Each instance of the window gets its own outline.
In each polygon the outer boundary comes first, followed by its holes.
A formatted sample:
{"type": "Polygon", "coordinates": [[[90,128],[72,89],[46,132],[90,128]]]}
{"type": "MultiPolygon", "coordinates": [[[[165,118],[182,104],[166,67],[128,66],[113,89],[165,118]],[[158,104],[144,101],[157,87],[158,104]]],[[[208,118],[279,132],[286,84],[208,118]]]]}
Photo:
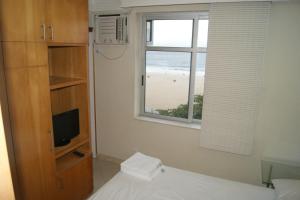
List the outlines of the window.
{"type": "Polygon", "coordinates": [[[208,13],[179,13],[157,14],[150,14],[143,17],[143,56],[142,85],[141,115],[145,116],[179,121],[191,123],[198,122],[202,119],[203,94],[207,45],[208,23],[208,13]]]}

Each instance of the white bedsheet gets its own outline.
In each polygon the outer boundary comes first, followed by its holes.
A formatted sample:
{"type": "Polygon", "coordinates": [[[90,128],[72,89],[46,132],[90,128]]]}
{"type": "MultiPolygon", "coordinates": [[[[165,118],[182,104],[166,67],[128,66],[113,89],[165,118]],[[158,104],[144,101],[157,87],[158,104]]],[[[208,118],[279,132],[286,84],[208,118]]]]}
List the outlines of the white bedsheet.
{"type": "Polygon", "coordinates": [[[164,166],[164,172],[157,176],[150,182],[141,180],[130,176],[120,172],[116,175],[93,195],[89,200],[275,200],[275,193],[273,190],[261,187],[241,183],[212,177],[164,166]]]}

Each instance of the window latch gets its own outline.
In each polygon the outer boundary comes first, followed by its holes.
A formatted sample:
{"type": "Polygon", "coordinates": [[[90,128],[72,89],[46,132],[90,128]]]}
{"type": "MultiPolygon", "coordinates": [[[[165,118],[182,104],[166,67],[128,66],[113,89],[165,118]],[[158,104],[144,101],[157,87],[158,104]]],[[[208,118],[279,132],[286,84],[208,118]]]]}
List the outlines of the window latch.
{"type": "Polygon", "coordinates": [[[141,80],[141,85],[144,86],[144,75],[142,75],[141,80]]]}

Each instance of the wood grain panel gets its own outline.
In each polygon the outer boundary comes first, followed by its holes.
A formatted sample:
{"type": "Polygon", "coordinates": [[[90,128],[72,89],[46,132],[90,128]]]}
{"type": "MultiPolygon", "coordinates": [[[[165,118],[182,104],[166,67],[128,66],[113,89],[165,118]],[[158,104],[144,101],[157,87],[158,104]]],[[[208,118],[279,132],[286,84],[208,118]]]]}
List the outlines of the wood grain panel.
{"type": "Polygon", "coordinates": [[[80,47],[53,47],[49,48],[49,57],[50,63],[49,61],[50,75],[53,76],[57,76],[66,77],[79,78],[86,79],[87,77],[88,51],[87,46],[82,46],[80,47]]]}
{"type": "Polygon", "coordinates": [[[0,0],[0,21],[1,37],[1,41],[28,41],[33,42],[40,41],[44,41],[43,36],[43,31],[41,25],[45,23],[45,0],[0,0]]]}
{"type": "Polygon", "coordinates": [[[48,65],[48,61],[47,48],[46,43],[36,42],[37,43],[17,42],[3,42],[3,48],[4,62],[5,68],[20,68],[38,66],[43,66],[48,65]]]}
{"type": "Polygon", "coordinates": [[[51,36],[52,34],[50,29],[48,29],[48,41],[54,43],[83,43],[88,44],[88,0],[47,0],[47,22],[48,26],[52,25],[53,31],[53,39],[51,36]]]}
{"type": "Polygon", "coordinates": [[[33,200],[38,199],[53,199],[53,194],[55,183],[54,175],[55,173],[54,156],[53,151],[51,129],[51,119],[50,102],[48,69],[46,65],[41,67],[13,69],[8,69],[5,71],[6,75],[7,88],[10,117],[16,162],[21,194],[23,199],[33,200]]]}
{"type": "Polygon", "coordinates": [[[86,199],[93,190],[93,186],[92,184],[93,180],[92,171],[92,159],[91,155],[86,158],[80,162],[78,163],[73,167],[63,171],[57,175],[57,184],[58,190],[57,195],[55,199],[58,200],[66,200],[70,199],[75,200],[81,200],[86,199]]]}
{"type": "Polygon", "coordinates": [[[68,87],[78,85],[85,83],[86,83],[86,81],[82,79],[76,78],[61,77],[55,76],[50,76],[50,89],[53,90],[68,87]]]}
{"type": "Polygon", "coordinates": [[[85,144],[78,147],[72,151],[57,159],[56,165],[57,173],[61,173],[63,171],[67,170],[72,167],[78,163],[82,160],[91,155],[91,151],[90,144],[88,143],[85,144]],[[84,155],[81,157],[77,156],[79,155],[74,154],[75,151],[82,153],[84,155]]]}
{"type": "Polygon", "coordinates": [[[52,91],[51,92],[51,103],[52,113],[53,115],[62,113],[63,112],[71,110],[79,107],[79,104],[76,103],[75,95],[75,91],[76,92],[74,87],[69,87],[67,88],[60,89],[52,91]]]}

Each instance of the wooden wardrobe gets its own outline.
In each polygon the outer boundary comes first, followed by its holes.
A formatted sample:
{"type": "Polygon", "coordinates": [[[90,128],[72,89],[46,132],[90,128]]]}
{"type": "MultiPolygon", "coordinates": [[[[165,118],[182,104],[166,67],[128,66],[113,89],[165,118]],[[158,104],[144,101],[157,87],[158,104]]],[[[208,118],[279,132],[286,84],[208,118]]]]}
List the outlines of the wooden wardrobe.
{"type": "Polygon", "coordinates": [[[89,117],[88,82],[88,0],[0,0],[0,39],[3,52],[2,53],[7,93],[10,123],[14,154],[16,162],[18,188],[21,199],[32,200],[76,199],[81,200],[87,198],[93,190],[92,169],[92,162],[90,142],[89,117]],[[52,124],[52,115],[79,108],[80,134],[65,146],[55,148],[52,124]],[[75,150],[85,155],[81,157],[74,154],[75,150]]]}

